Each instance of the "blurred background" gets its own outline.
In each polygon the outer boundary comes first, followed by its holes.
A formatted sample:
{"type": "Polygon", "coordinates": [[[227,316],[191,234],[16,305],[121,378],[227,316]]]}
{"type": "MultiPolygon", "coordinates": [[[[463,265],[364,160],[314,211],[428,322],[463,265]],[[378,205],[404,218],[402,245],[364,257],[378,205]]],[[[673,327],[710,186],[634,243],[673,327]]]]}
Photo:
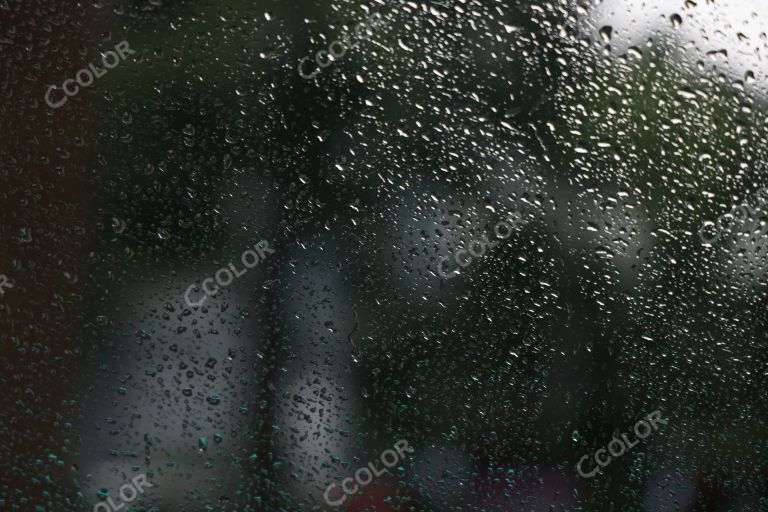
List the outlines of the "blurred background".
{"type": "Polygon", "coordinates": [[[765,212],[758,191],[766,185],[768,5],[750,0],[433,1],[99,0],[76,2],[4,0],[0,7],[0,202],[0,272],[13,284],[0,297],[0,511],[88,511],[141,473],[152,484],[122,512],[145,511],[759,511],[768,510],[768,444],[765,212]],[[655,409],[669,422],[589,480],[578,475],[575,464],[617,438],[655,409]],[[404,438],[415,452],[336,508],[323,501],[324,489],[352,475],[404,438]],[[184,301],[185,291],[231,264],[242,270],[241,255],[264,239],[275,252],[196,308],[184,301]],[[94,64],[123,40],[136,52],[55,109],[45,102],[45,92],[94,64]],[[454,256],[485,236],[495,244],[461,268],[454,256]],[[730,221],[713,243],[703,243],[698,230],[723,215],[730,221]],[[358,43],[339,58],[315,55],[346,36],[358,43]],[[493,227],[508,219],[524,219],[509,238],[498,240],[493,227]],[[360,31],[357,24],[378,13],[385,23],[360,31]],[[750,204],[749,215],[732,216],[733,205],[750,204]]]}

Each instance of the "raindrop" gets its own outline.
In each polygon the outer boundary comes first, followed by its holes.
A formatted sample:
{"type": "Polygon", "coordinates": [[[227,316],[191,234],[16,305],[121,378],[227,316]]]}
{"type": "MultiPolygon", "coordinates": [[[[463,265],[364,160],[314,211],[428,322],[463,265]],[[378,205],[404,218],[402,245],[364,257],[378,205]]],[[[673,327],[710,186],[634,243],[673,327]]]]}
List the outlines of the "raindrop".
{"type": "Polygon", "coordinates": [[[599,33],[602,39],[605,43],[609,43],[611,41],[613,29],[612,26],[602,26],[604,27],[600,28],[599,33]]]}
{"type": "Polygon", "coordinates": [[[28,243],[32,241],[32,236],[31,229],[24,227],[26,228],[21,228],[19,234],[19,241],[23,243],[28,243]]]}
{"type": "Polygon", "coordinates": [[[113,232],[117,234],[120,234],[124,232],[127,226],[127,224],[120,218],[114,215],[111,220],[111,224],[113,232]]]}

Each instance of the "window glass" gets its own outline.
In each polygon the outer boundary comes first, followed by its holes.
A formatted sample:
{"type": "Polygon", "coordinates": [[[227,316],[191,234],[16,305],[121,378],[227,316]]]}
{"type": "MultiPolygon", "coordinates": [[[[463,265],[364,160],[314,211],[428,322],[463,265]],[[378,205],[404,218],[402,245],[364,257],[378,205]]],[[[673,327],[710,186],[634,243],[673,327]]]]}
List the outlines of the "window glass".
{"type": "Polygon", "coordinates": [[[0,510],[18,511],[526,511],[756,511],[768,509],[766,461],[766,234],[768,230],[766,4],[749,0],[412,0],[218,0],[99,0],[69,4],[0,0],[1,179],[0,278],[0,510]]]}

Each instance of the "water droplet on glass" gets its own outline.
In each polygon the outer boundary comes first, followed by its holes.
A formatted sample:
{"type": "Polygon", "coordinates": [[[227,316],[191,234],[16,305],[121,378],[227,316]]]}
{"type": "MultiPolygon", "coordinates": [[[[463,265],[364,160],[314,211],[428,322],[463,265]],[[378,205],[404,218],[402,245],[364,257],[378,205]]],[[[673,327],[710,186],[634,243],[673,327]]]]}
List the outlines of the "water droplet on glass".
{"type": "Polygon", "coordinates": [[[611,40],[612,34],[612,30],[613,32],[612,26],[604,26],[599,30],[599,34],[605,43],[609,43],[611,40]]]}
{"type": "Polygon", "coordinates": [[[119,217],[113,216],[111,220],[111,225],[114,233],[119,234],[123,233],[127,226],[125,222],[119,217]]]}

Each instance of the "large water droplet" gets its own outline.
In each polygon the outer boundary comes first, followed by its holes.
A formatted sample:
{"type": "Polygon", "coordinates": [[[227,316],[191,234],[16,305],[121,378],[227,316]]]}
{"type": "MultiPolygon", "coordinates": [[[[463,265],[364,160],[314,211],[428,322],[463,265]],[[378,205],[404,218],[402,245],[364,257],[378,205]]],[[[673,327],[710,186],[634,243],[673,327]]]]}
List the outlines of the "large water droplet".
{"type": "Polygon", "coordinates": [[[604,26],[599,30],[599,34],[605,43],[609,43],[611,40],[612,34],[612,30],[613,32],[612,26],[604,26]]]}

